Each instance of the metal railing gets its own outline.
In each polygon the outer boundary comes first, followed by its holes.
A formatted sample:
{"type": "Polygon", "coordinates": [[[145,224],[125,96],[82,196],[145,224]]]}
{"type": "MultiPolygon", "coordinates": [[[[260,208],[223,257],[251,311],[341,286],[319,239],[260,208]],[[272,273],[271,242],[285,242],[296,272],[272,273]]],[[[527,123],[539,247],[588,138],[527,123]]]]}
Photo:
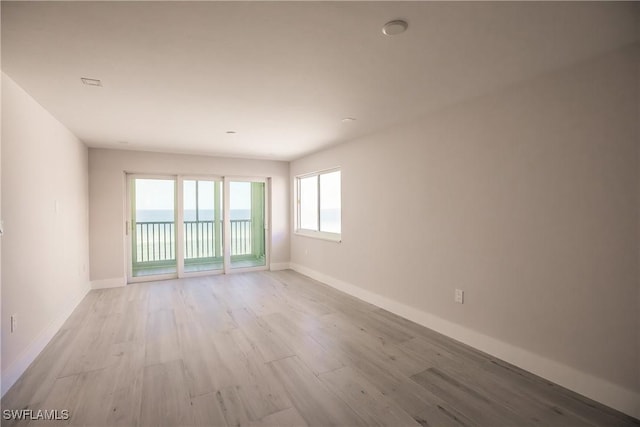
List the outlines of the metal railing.
{"type": "MultiPolygon", "coordinates": [[[[136,222],[135,227],[135,264],[171,261],[176,260],[175,249],[175,222],[170,222],[156,221],[152,222],[136,222]]],[[[221,221],[184,221],[185,250],[184,255],[186,260],[217,258],[223,256],[223,229],[221,221]]],[[[252,254],[253,241],[252,230],[252,222],[249,218],[239,220],[231,220],[231,256],[252,254]]]]}
{"type": "Polygon", "coordinates": [[[222,237],[216,240],[214,236],[222,236],[222,223],[219,221],[184,221],[185,250],[184,255],[186,259],[211,258],[222,256],[222,237]]]}
{"type": "Polygon", "coordinates": [[[251,221],[250,219],[248,220],[231,220],[231,255],[245,255],[252,254],[252,245],[253,241],[251,221]]]}
{"type": "Polygon", "coordinates": [[[136,253],[135,262],[138,263],[173,260],[175,259],[175,229],[174,222],[137,222],[134,236],[136,240],[134,244],[136,248],[136,253]]]}

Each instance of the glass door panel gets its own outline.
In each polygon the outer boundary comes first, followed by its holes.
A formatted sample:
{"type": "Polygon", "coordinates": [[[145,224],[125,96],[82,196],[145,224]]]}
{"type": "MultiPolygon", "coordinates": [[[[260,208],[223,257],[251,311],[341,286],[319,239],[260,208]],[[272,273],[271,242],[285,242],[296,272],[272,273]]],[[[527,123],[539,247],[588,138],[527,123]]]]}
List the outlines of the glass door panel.
{"type": "Polygon", "coordinates": [[[132,199],[132,233],[131,237],[132,249],[132,276],[135,277],[173,274],[177,272],[176,254],[175,203],[175,179],[132,178],[131,183],[132,199]]]}
{"type": "Polygon", "coordinates": [[[265,266],[266,262],[265,231],[265,182],[230,181],[229,185],[230,197],[229,201],[230,205],[229,215],[230,219],[230,268],[241,268],[265,266]]]}
{"type": "Polygon", "coordinates": [[[184,273],[190,273],[204,271],[220,270],[224,268],[223,233],[222,182],[213,180],[187,180],[183,180],[183,195],[184,259],[184,273]]]}

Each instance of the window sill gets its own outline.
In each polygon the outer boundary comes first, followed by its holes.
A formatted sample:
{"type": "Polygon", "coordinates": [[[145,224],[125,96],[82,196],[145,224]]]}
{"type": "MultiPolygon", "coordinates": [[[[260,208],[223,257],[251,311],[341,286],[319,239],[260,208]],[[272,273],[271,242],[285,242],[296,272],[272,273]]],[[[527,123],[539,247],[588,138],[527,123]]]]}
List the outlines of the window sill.
{"type": "Polygon", "coordinates": [[[332,233],[324,232],[319,232],[303,230],[295,230],[293,234],[300,236],[313,238],[323,240],[331,241],[337,243],[341,243],[341,234],[332,233]]]}

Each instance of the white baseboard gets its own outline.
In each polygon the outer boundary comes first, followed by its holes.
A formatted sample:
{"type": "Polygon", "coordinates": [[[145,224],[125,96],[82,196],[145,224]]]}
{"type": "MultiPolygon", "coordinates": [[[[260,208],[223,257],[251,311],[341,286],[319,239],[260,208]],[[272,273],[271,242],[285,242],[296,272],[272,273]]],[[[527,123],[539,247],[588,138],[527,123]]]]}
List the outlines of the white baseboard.
{"type": "Polygon", "coordinates": [[[288,262],[283,262],[281,263],[271,263],[270,266],[270,271],[274,271],[285,270],[290,268],[290,263],[288,262]]]}
{"type": "Polygon", "coordinates": [[[127,281],[123,276],[118,278],[114,278],[91,281],[91,289],[100,289],[109,288],[122,287],[126,286],[127,281]]]}
{"type": "Polygon", "coordinates": [[[61,310],[60,314],[43,330],[39,333],[36,337],[20,354],[17,359],[8,366],[1,374],[1,391],[2,397],[10,389],[36,358],[60,329],[64,323],[90,290],[88,285],[74,298],[70,299],[68,303],[61,310]]]}
{"type": "Polygon", "coordinates": [[[295,263],[290,263],[291,269],[328,285],[341,291],[457,340],[562,386],[631,416],[640,419],[640,394],[569,366],[499,340],[396,301],[316,271],[295,263]]]}

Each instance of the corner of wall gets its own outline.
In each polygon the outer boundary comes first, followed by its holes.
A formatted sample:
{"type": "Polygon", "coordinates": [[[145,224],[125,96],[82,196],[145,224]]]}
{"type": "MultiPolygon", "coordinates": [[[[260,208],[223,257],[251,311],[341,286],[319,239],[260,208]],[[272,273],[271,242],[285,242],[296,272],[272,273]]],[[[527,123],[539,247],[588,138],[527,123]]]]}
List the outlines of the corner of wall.
{"type": "Polygon", "coordinates": [[[290,263],[288,262],[282,262],[278,263],[271,263],[270,266],[270,271],[277,271],[290,269],[290,263]]]}
{"type": "Polygon", "coordinates": [[[60,315],[56,318],[38,334],[34,340],[20,353],[19,357],[4,370],[1,375],[1,391],[2,397],[11,388],[61,328],[65,322],[83,299],[91,289],[88,281],[86,286],[76,295],[61,309],[60,315]]]}
{"type": "Polygon", "coordinates": [[[126,286],[127,282],[126,277],[118,277],[114,278],[97,280],[90,281],[90,289],[100,289],[111,288],[122,287],[126,286]]]}

